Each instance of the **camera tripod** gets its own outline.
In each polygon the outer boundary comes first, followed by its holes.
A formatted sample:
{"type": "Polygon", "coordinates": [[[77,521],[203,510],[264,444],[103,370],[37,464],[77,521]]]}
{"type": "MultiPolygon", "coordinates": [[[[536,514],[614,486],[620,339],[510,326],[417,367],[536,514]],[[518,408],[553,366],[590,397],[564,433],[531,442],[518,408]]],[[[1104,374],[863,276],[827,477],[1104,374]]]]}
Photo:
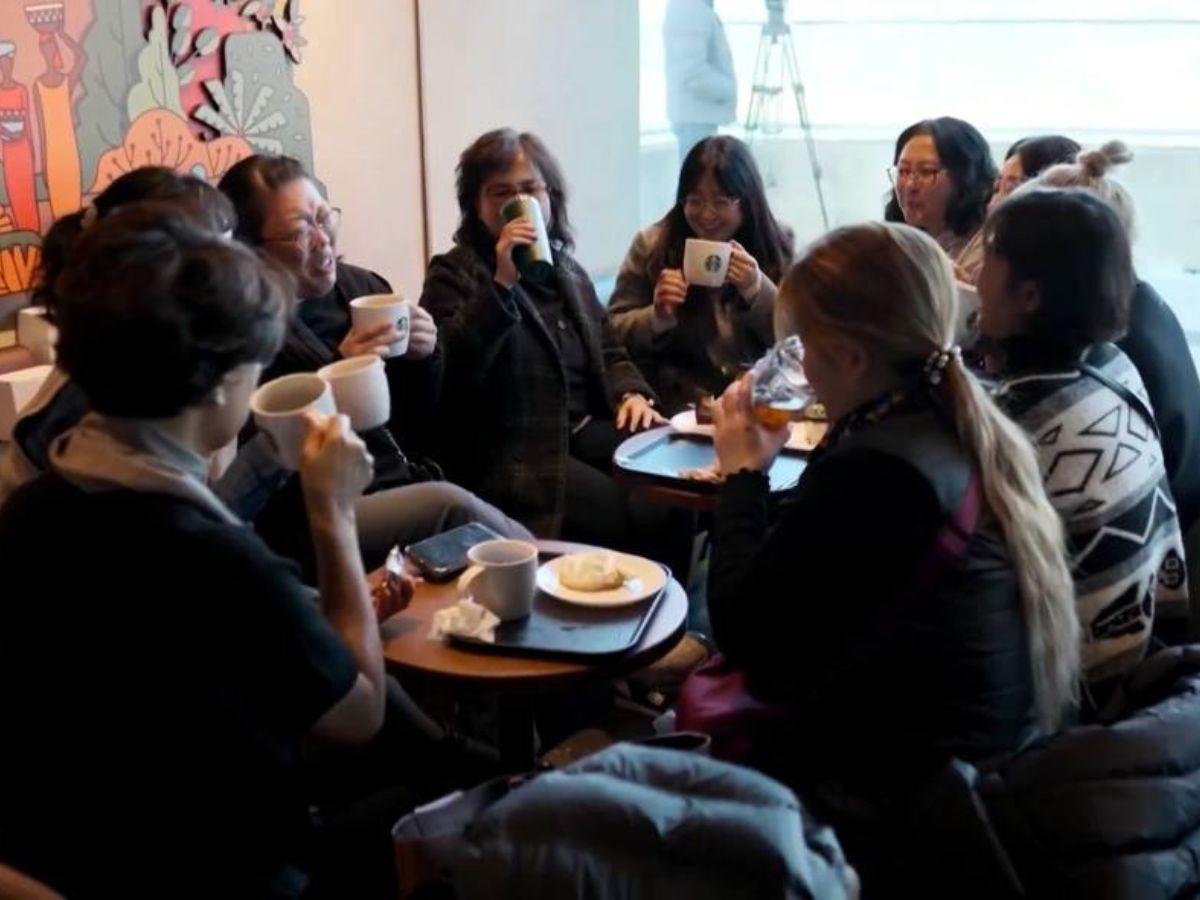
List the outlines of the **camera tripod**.
{"type": "Polygon", "coordinates": [[[777,134],[783,129],[778,116],[772,117],[768,113],[776,112],[785,88],[790,86],[796,105],[801,129],[804,135],[816,194],[824,227],[830,228],[822,186],[822,170],[818,159],[806,102],[805,88],[800,77],[791,29],[785,20],[784,7],[786,0],[765,0],[768,11],[768,20],[763,26],[756,54],[750,101],[745,126],[747,142],[752,142],[756,133],[777,134]]]}

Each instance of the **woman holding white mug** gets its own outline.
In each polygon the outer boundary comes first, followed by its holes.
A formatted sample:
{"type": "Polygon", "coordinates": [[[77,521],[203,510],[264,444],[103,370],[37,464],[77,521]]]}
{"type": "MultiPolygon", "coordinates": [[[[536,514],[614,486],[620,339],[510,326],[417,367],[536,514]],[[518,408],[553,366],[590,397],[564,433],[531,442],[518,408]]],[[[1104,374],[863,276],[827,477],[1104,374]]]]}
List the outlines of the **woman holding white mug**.
{"type": "Polygon", "coordinates": [[[0,681],[8,730],[0,816],[0,856],[70,895],[101,893],[118,881],[129,894],[157,892],[199,857],[205,861],[188,874],[188,889],[199,894],[280,895],[281,885],[304,885],[314,839],[300,752],[307,744],[360,746],[373,739],[385,716],[385,675],[378,627],[357,546],[355,504],[371,476],[371,457],[341,416],[311,421],[300,462],[305,508],[316,547],[318,596],[215,495],[205,481],[208,456],[234,438],[246,419],[251,391],[282,340],[289,297],[286,275],[177,210],[144,204],[122,207],[82,234],[57,285],[58,361],[91,409],[75,428],[51,444],[48,470],[13,493],[0,512],[0,558],[7,584],[0,606],[0,681]],[[68,848],[61,841],[61,824],[115,805],[128,813],[68,848]],[[79,735],[104,735],[80,754],[79,735]],[[80,577],[51,577],[66,565],[80,577]]]}
{"type": "Polygon", "coordinates": [[[668,416],[705,396],[720,394],[735,376],[774,345],[773,314],[777,285],[792,259],[792,240],[770,211],[759,171],[747,146],[734,137],[722,136],[704,139],[687,154],[680,173],[675,205],[660,221],[637,234],[623,263],[609,307],[610,321],[658,394],[668,416]],[[707,261],[693,262],[698,240],[710,243],[707,261]],[[720,255],[714,252],[718,245],[728,245],[720,255]],[[712,285],[705,274],[718,276],[712,285]]]}
{"type": "MultiPolygon", "coordinates": [[[[391,324],[354,325],[353,303],[359,298],[381,298],[392,291],[382,276],[337,259],[338,210],[328,204],[300,162],[287,157],[256,155],[239,162],[222,177],[219,187],[233,203],[238,219],[235,236],[283,265],[296,278],[297,299],[282,349],[263,375],[264,382],[300,372],[329,371],[337,362],[372,353],[384,357],[392,411],[387,425],[361,432],[375,459],[375,477],[360,505],[358,521],[364,559],[371,568],[381,564],[392,545],[406,545],[459,525],[478,520],[505,537],[529,538],[522,526],[466,490],[441,479],[440,467],[418,456],[426,450],[439,399],[442,364],[434,318],[414,304],[406,304],[409,326],[404,335],[391,324]],[[392,346],[407,337],[404,355],[390,356],[392,346]]],[[[312,573],[310,540],[302,525],[300,492],[294,481],[272,495],[254,521],[275,549],[299,561],[312,573]]]]}

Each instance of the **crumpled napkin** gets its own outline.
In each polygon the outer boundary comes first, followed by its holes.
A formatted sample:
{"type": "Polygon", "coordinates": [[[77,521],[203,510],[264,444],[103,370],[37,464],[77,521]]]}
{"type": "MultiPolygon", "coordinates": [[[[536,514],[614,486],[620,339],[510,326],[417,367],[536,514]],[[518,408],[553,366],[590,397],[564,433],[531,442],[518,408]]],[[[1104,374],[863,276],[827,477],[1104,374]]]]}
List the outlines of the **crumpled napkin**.
{"type": "Polygon", "coordinates": [[[429,634],[429,639],[438,640],[448,635],[470,638],[494,644],[495,636],[495,629],[500,620],[489,610],[474,601],[471,596],[462,597],[456,604],[440,609],[434,614],[429,634]]]}

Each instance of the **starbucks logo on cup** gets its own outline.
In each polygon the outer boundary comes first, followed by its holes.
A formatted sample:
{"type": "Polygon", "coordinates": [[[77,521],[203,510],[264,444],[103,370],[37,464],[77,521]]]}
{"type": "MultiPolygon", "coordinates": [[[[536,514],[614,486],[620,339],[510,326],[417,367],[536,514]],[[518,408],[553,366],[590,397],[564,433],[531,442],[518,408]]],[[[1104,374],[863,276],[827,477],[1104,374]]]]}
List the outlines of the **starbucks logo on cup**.
{"type": "Polygon", "coordinates": [[[704,260],[704,269],[709,272],[716,273],[720,271],[722,267],[722,261],[720,256],[716,254],[708,254],[704,260]]]}

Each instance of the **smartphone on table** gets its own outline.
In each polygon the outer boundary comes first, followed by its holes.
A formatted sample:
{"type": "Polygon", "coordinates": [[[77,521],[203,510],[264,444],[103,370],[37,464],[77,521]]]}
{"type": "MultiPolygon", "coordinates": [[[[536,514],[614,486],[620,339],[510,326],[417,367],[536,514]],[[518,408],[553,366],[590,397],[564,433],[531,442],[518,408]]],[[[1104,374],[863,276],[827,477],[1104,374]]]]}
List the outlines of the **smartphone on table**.
{"type": "Polygon", "coordinates": [[[472,522],[412,544],[405,549],[405,554],[427,580],[437,582],[449,581],[467,568],[469,564],[467,553],[475,545],[484,541],[502,538],[499,534],[481,523],[472,522]]]}

